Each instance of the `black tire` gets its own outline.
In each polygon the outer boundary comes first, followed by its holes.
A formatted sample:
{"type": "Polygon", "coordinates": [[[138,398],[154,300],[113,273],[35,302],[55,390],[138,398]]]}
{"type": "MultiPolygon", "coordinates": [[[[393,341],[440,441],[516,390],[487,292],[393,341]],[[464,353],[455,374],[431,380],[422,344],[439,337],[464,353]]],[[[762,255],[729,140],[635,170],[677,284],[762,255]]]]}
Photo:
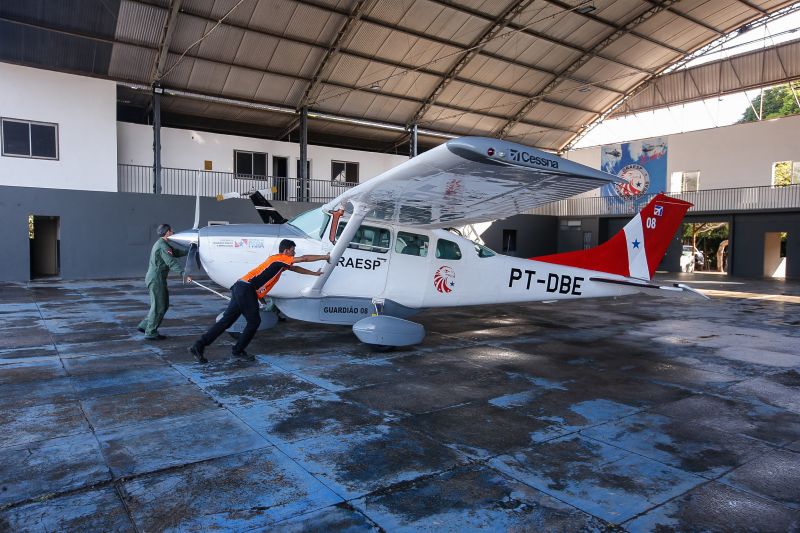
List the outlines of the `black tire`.
{"type": "Polygon", "coordinates": [[[395,346],[385,345],[381,345],[369,344],[370,348],[375,352],[384,353],[392,351],[396,348],[395,346]]]}

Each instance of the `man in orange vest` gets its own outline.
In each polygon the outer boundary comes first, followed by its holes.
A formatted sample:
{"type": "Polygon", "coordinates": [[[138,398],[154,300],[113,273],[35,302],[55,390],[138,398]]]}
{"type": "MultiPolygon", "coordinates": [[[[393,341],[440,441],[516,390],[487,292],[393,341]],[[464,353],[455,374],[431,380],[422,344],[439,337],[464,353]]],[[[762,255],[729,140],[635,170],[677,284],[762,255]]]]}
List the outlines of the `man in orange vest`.
{"type": "Polygon", "coordinates": [[[252,360],[255,358],[246,353],[245,349],[254,336],[261,322],[258,299],[264,297],[277,282],[284,270],[289,270],[302,274],[319,276],[323,273],[321,269],[314,272],[295,265],[300,262],[329,261],[331,255],[307,255],[295,257],[295,242],[284,238],[279,245],[279,253],[272,256],[246,274],[231,287],[231,301],[220,319],[190,347],[189,351],[199,363],[207,363],[203,350],[212,343],[243,314],[247,322],[232,350],[234,356],[252,360]]]}

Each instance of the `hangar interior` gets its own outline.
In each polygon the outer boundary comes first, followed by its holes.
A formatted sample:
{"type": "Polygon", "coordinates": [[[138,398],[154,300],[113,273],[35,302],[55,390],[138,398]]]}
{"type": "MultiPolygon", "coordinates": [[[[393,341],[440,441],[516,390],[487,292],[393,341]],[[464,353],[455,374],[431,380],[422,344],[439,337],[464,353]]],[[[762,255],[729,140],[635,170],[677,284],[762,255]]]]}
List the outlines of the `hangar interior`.
{"type": "MultiPolygon", "coordinates": [[[[151,303],[141,277],[160,222],[191,229],[198,204],[201,225],[266,222],[266,205],[289,219],[452,139],[474,136],[518,143],[600,170],[611,147],[579,144],[606,120],[787,83],[799,104],[800,42],[795,36],[741,53],[726,53],[725,44],[800,11],[800,1],[776,0],[88,0],[47,2],[0,2],[0,245],[7,252],[0,268],[0,402],[0,531],[348,530],[357,531],[797,531],[800,527],[800,362],[797,311],[800,300],[800,115],[771,119],[753,107],[759,121],[659,136],[668,151],[662,191],[693,204],[658,269],[655,281],[700,289],[711,300],[635,297],[424,309],[417,320],[428,333],[422,344],[380,352],[358,343],[349,328],[290,320],[258,334],[250,347],[252,361],[233,357],[234,335],[220,337],[202,366],[186,350],[225,307],[219,298],[171,278],[172,305],[163,326],[166,338],[150,342],[135,330],[151,303]]],[[[593,248],[618,234],[642,205],[593,191],[460,231],[503,255],[526,258],[593,248]]],[[[642,148],[650,139],[625,139],[642,148]]]]}

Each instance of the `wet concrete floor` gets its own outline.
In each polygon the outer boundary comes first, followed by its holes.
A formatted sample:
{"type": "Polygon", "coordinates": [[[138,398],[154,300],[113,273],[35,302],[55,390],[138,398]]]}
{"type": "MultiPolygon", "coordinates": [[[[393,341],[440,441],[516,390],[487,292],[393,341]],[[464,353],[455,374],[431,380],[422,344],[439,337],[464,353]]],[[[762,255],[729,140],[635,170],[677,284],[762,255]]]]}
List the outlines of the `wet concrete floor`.
{"type": "Polygon", "coordinates": [[[209,365],[197,365],[185,349],[211,322],[224,302],[197,288],[172,285],[172,306],[162,327],[166,340],[148,343],[135,328],[147,309],[147,294],[140,280],[0,284],[0,531],[383,531],[742,531],[798,531],[800,521],[800,283],[742,280],[687,274],[682,278],[713,292],[712,301],[639,297],[554,304],[475,307],[425,312],[417,318],[429,331],[422,346],[381,353],[359,344],[348,328],[286,322],[258,335],[250,347],[255,363],[232,359],[227,335],[207,351],[209,365]]]}

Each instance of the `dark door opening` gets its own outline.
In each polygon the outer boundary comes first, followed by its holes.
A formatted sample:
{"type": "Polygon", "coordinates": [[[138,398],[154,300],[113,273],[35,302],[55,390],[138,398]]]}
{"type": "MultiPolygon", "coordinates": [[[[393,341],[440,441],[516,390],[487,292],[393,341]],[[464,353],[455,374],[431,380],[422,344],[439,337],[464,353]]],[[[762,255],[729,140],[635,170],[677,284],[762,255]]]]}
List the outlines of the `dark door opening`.
{"type": "Polygon", "coordinates": [[[288,185],[288,157],[273,156],[273,172],[275,189],[273,192],[273,200],[286,201],[287,199],[288,185]]]}
{"type": "Polygon", "coordinates": [[[517,231],[509,229],[502,229],[502,253],[507,255],[516,256],[517,249],[516,245],[516,241],[517,231]]]}
{"type": "Polygon", "coordinates": [[[28,220],[29,232],[30,266],[30,278],[35,279],[49,277],[55,277],[60,275],[60,239],[59,234],[60,230],[59,217],[55,216],[38,216],[31,215],[28,220]]]}

